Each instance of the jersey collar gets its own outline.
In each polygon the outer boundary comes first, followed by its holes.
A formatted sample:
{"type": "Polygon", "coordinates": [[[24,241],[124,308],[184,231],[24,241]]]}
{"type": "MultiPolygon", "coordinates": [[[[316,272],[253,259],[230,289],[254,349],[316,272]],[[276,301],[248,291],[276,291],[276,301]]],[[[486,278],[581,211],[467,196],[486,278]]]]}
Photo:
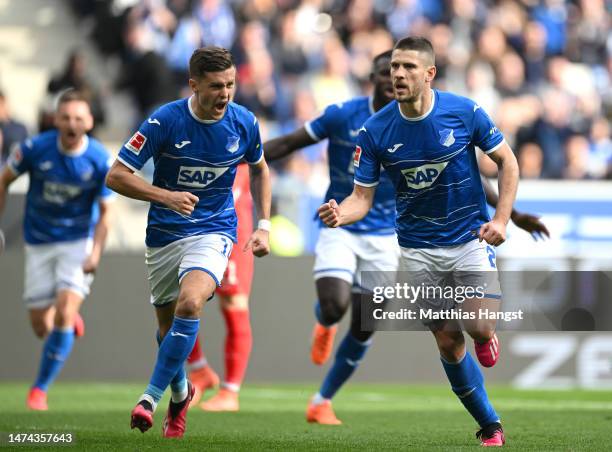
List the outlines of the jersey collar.
{"type": "Polygon", "coordinates": [[[69,157],[76,157],[80,156],[87,150],[89,143],[89,138],[86,134],[83,137],[81,146],[75,150],[66,150],[62,145],[59,133],[58,131],[57,140],[57,147],[60,153],[69,157]]]}
{"type": "MultiPolygon", "coordinates": [[[[205,124],[213,124],[218,122],[222,120],[224,118],[222,118],[218,120],[205,120],[198,117],[195,113],[192,108],[191,102],[195,95],[191,95],[187,101],[188,109],[190,114],[197,122],[205,124]]],[[[224,115],[224,117],[227,112],[227,107],[224,115]]]]}
{"type": "Polygon", "coordinates": [[[427,112],[422,115],[418,117],[408,117],[403,114],[401,110],[399,102],[397,104],[399,112],[402,118],[408,121],[413,122],[420,121],[428,117],[433,110],[435,106],[436,99],[436,95],[435,90],[431,89],[432,95],[432,99],[430,108],[427,112]]]}

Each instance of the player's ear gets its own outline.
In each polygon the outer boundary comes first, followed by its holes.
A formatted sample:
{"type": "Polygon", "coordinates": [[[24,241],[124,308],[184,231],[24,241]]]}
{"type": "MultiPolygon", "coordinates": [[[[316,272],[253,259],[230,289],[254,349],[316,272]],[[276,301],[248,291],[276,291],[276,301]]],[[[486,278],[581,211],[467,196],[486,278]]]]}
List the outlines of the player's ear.
{"type": "Polygon", "coordinates": [[[436,67],[432,65],[432,66],[429,67],[426,72],[426,81],[430,83],[432,82],[435,77],[436,73],[436,67]]]}
{"type": "Polygon", "coordinates": [[[188,82],[190,87],[195,94],[198,91],[197,86],[197,81],[192,78],[189,78],[188,82]]]}

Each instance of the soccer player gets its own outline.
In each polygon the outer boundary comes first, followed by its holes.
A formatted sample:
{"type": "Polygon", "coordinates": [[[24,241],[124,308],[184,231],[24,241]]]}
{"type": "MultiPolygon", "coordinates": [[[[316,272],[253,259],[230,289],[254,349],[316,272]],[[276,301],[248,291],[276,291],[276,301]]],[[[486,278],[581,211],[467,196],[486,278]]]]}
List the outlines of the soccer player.
{"type": "Polygon", "coordinates": [[[195,50],[189,62],[189,84],[193,92],[191,97],[164,105],[148,118],[122,148],[107,178],[108,186],[125,196],[150,202],[146,242],[146,259],[151,290],[151,302],[155,306],[159,330],[157,335],[160,346],[150,382],[131,414],[131,427],[146,431],[153,425],[153,412],[169,384],[172,394],[162,431],[164,437],[182,437],[185,431],[186,413],[194,391],[192,384],[187,381],[183,364],[193,348],[199,329],[200,312],[204,302],[212,297],[224,274],[236,235],[236,216],[232,194],[232,188],[238,164],[245,160],[250,166],[251,187],[260,220],[245,247],[259,258],[269,253],[270,180],[268,168],[264,158],[257,120],[251,112],[231,101],[234,93],[236,69],[228,50],[216,47],[206,47],[195,50]],[[134,174],[152,157],[155,167],[152,185],[134,174]]]}
{"type": "MultiPolygon", "coordinates": [[[[392,181],[396,192],[397,224],[398,241],[401,248],[400,269],[418,276],[431,274],[435,270],[450,272],[456,279],[462,270],[483,276],[496,270],[494,247],[504,243],[506,225],[510,218],[518,182],[518,165],[513,153],[501,134],[481,107],[468,99],[430,88],[436,73],[434,53],[430,41],[419,37],[409,37],[398,41],[394,47],[391,60],[391,74],[395,100],[366,121],[360,131],[354,158],[355,184],[353,191],[339,206],[333,198],[319,207],[319,216],[326,225],[333,228],[355,223],[366,216],[372,204],[380,177],[381,165],[392,181]],[[490,220],[477,166],[475,145],[497,162],[499,170],[499,198],[494,218],[490,220]]],[[[437,343],[443,366],[453,390],[481,428],[477,435],[484,446],[502,446],[505,440],[499,418],[488,399],[481,370],[466,349],[463,333],[450,321],[428,323],[437,343]]],[[[497,339],[493,324],[485,323],[467,331],[474,339],[478,360],[486,367],[494,365],[498,357],[497,339]]],[[[497,275],[493,274],[497,283],[488,287],[483,302],[494,305],[501,297],[497,275]]],[[[413,285],[431,281],[411,279],[413,285]]]]}
{"type": "Polygon", "coordinates": [[[0,214],[4,207],[8,186],[23,173],[28,173],[30,178],[24,218],[25,256],[24,300],[29,312],[31,324],[36,336],[45,340],[38,375],[27,397],[27,407],[33,410],[48,410],[47,390],[60,372],[72,349],[75,337],[83,334],[84,326],[78,310],[87,295],[101,256],[109,227],[110,208],[108,203],[113,194],[104,184],[110,163],[110,155],[100,142],[86,135],[93,126],[93,119],[88,102],[82,94],[74,90],[67,90],[59,97],[55,117],[56,130],[49,131],[27,140],[13,152],[0,174],[0,214]]]}
{"type": "MultiPolygon", "coordinates": [[[[361,293],[358,280],[360,270],[396,271],[399,251],[395,234],[395,196],[392,184],[383,171],[375,196],[372,208],[364,219],[337,229],[322,229],[316,249],[316,260],[314,270],[318,299],[315,309],[317,320],[314,330],[311,348],[311,360],[318,365],[324,364],[330,356],[337,325],[351,304],[351,326],[337,351],[334,363],[327,374],[319,391],[310,401],[307,411],[307,421],[325,424],[340,424],[332,408],[331,399],[355,371],[371,342],[372,332],[361,331],[361,293]]],[[[288,155],[294,151],[329,138],[328,157],[330,172],[330,186],[326,194],[325,200],[335,199],[341,201],[353,191],[353,159],[358,132],[366,120],[393,100],[393,88],[390,76],[391,50],[375,56],[370,79],[373,85],[372,97],[359,97],[344,103],[329,106],[322,115],[292,133],[267,141],[264,145],[267,161],[273,161],[288,155]]],[[[535,216],[513,210],[513,218],[518,226],[535,235],[548,235],[548,230],[535,216]]],[[[492,206],[497,204],[497,196],[487,180],[483,178],[483,185],[492,206]]]]}
{"type": "MultiPolygon", "coordinates": [[[[210,399],[199,405],[204,411],[239,411],[238,393],[246,371],[252,346],[252,337],[248,306],[253,274],[253,254],[242,251],[253,231],[253,203],[249,185],[249,176],[247,165],[242,164],[238,167],[233,189],[233,194],[238,222],[237,233],[237,247],[233,249],[220,287],[216,290],[227,330],[224,355],[225,363],[225,378],[218,393],[210,399]]],[[[196,404],[205,390],[219,385],[219,377],[206,360],[197,338],[194,347],[187,360],[190,380],[194,384],[195,393],[191,405],[196,404]]]]}

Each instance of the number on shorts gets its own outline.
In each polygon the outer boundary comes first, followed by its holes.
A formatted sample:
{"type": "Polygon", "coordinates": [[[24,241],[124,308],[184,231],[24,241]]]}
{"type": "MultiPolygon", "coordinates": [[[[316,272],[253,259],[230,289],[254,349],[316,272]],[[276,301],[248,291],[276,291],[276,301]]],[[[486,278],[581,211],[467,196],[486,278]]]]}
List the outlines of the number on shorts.
{"type": "Polygon", "coordinates": [[[496,256],[496,255],[495,251],[493,247],[488,245],[487,248],[486,246],[489,261],[492,268],[496,268],[495,260],[496,256]]]}
{"type": "Polygon", "coordinates": [[[222,253],[227,257],[229,257],[228,249],[229,245],[228,241],[224,238],[223,239],[224,247],[222,253]]]}

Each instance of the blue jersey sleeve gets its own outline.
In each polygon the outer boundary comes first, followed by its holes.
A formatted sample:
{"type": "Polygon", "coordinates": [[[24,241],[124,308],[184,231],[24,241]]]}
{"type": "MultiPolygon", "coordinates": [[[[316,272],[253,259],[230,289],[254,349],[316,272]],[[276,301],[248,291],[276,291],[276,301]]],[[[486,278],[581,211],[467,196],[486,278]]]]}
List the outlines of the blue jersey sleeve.
{"type": "Polygon", "coordinates": [[[169,125],[165,121],[161,121],[155,118],[162,116],[157,111],[154,115],[143,122],[140,127],[124,145],[119,152],[118,159],[120,161],[133,170],[140,170],[149,159],[165,144],[166,134],[169,125]]]}
{"type": "Polygon", "coordinates": [[[371,138],[365,128],[362,128],[358,137],[358,141],[353,158],[355,174],[354,179],[355,184],[367,187],[372,187],[378,185],[380,174],[380,162],[376,155],[375,148],[371,138]]]}
{"type": "Polygon", "coordinates": [[[259,163],[262,159],[264,154],[263,151],[263,146],[262,142],[258,123],[256,118],[253,116],[253,126],[251,130],[251,134],[252,134],[247,151],[245,152],[244,159],[247,163],[251,164],[255,164],[259,163]]]}
{"type": "Polygon", "coordinates": [[[472,137],[474,144],[478,146],[483,152],[487,154],[495,151],[504,140],[504,136],[495,125],[486,112],[479,106],[475,104],[474,107],[474,111],[472,137]]]}
{"type": "Polygon", "coordinates": [[[334,104],[327,107],[321,115],[311,121],[306,122],[304,126],[307,132],[313,140],[318,142],[330,137],[334,132],[337,126],[339,114],[340,114],[340,105],[334,104]]]}
{"type": "Polygon", "coordinates": [[[34,145],[31,139],[27,139],[20,145],[15,146],[7,161],[7,165],[16,175],[20,175],[30,170],[32,161],[32,155],[34,151],[34,145]]]}

